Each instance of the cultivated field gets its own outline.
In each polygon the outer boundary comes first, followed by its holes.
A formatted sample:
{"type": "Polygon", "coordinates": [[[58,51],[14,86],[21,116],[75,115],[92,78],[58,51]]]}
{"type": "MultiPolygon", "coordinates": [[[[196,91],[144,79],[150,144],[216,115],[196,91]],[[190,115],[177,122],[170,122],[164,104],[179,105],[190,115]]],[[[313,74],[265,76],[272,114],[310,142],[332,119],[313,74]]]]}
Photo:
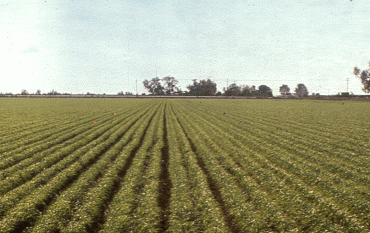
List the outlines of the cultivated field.
{"type": "Polygon", "coordinates": [[[4,98],[0,100],[0,232],[216,232],[340,232],[370,232],[370,105],[366,102],[298,100],[282,100],[128,99],[38,99],[4,98]]]}

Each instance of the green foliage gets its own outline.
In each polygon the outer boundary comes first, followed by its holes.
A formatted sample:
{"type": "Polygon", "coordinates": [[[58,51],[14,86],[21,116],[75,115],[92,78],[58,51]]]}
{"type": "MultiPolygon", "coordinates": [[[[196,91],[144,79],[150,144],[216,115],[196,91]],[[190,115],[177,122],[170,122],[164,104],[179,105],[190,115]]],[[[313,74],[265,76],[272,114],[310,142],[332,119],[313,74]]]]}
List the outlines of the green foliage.
{"type": "MultiPolygon", "coordinates": [[[[361,79],[361,82],[363,86],[362,90],[366,93],[370,93],[370,68],[366,69],[362,71],[359,68],[355,67],[354,68],[354,72],[353,72],[357,77],[361,79]]],[[[370,64],[369,65],[370,67],[370,64]]]]}
{"type": "Polygon", "coordinates": [[[279,91],[281,95],[285,95],[290,94],[290,87],[289,89],[288,85],[284,85],[286,84],[282,85],[279,89],[279,91]]]}
{"type": "Polygon", "coordinates": [[[213,96],[216,94],[217,88],[217,84],[210,80],[210,79],[205,80],[201,80],[198,82],[195,78],[192,85],[188,85],[187,88],[189,90],[188,94],[192,96],[213,96]]]}
{"type": "Polygon", "coordinates": [[[260,87],[259,85],[259,91],[260,95],[265,96],[273,97],[271,96],[273,96],[271,88],[265,85],[261,85],[260,87]]]}
{"type": "Polygon", "coordinates": [[[153,95],[172,95],[180,90],[177,86],[176,86],[178,82],[174,77],[168,76],[161,79],[157,77],[156,77],[149,81],[144,79],[143,83],[144,87],[153,95]]]}
{"type": "Polygon", "coordinates": [[[365,121],[370,112],[363,102],[339,102],[303,100],[234,100],[114,99],[4,99],[0,100],[0,171],[0,232],[157,232],[165,230],[172,232],[367,232],[370,228],[370,174],[368,170],[370,163],[369,140],[366,136],[370,123],[365,121]]]}
{"type": "Polygon", "coordinates": [[[237,84],[235,83],[233,83],[230,85],[225,89],[224,90],[224,95],[229,96],[240,96],[241,94],[241,87],[237,86],[237,84]]]}
{"type": "Polygon", "coordinates": [[[296,89],[295,90],[296,95],[300,97],[307,97],[309,93],[308,92],[307,87],[303,84],[298,84],[296,89]]]}
{"type": "Polygon", "coordinates": [[[164,92],[164,88],[161,83],[160,81],[162,81],[157,77],[156,77],[151,80],[152,81],[144,80],[143,83],[144,87],[153,95],[162,95],[166,92],[164,92]]]}

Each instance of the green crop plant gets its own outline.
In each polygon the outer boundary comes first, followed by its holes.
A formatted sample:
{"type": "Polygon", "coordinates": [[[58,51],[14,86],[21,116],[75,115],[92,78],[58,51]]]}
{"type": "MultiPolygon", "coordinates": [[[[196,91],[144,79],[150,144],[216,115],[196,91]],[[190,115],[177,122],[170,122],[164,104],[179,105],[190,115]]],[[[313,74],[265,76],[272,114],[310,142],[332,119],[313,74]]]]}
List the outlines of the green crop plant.
{"type": "Polygon", "coordinates": [[[63,99],[51,98],[0,98],[0,213],[0,232],[326,232],[370,232],[370,141],[367,136],[370,123],[366,120],[370,114],[367,102],[352,101],[248,99],[204,99],[144,98],[136,99],[116,98],[63,99]]]}

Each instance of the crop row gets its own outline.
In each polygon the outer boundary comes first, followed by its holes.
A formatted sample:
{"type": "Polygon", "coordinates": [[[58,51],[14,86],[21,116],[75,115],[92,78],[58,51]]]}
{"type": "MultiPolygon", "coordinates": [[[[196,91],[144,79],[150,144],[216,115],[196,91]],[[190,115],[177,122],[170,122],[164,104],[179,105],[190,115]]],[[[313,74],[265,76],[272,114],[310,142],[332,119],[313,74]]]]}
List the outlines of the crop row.
{"type": "MultiPolygon", "coordinates": [[[[326,170],[322,169],[320,176],[315,177],[314,170],[307,170],[307,161],[303,159],[294,163],[290,162],[298,156],[290,151],[282,149],[282,145],[273,143],[273,140],[268,140],[269,134],[262,135],[258,127],[253,130],[259,136],[254,136],[252,133],[245,135],[247,132],[239,127],[234,127],[230,124],[225,124],[227,118],[222,119],[212,118],[209,110],[206,118],[200,123],[203,127],[197,127],[208,132],[203,134],[206,139],[207,134],[212,135],[208,144],[210,148],[213,142],[219,147],[223,147],[225,151],[229,150],[230,156],[237,162],[229,167],[235,168],[237,164],[241,165],[240,158],[246,159],[252,157],[251,155],[256,154],[257,158],[261,161],[265,160],[264,164],[258,165],[261,167],[258,172],[249,170],[246,175],[262,174],[260,170],[268,167],[271,171],[264,176],[270,179],[279,174],[276,180],[287,180],[287,177],[295,179],[290,181],[298,192],[294,195],[299,195],[303,191],[307,191],[307,195],[303,195],[305,198],[310,196],[309,194],[314,192],[312,188],[324,187],[326,189],[321,189],[321,193],[315,189],[316,200],[326,200],[318,206],[312,206],[312,208],[325,213],[331,212],[328,219],[343,225],[347,224],[356,229],[362,229],[363,225],[355,223],[359,220],[356,215],[350,214],[348,208],[342,205],[333,209],[333,203],[341,202],[341,198],[345,198],[348,205],[348,198],[355,194],[348,188],[340,190],[333,190],[332,186],[325,176],[326,170]],[[319,185],[308,182],[310,178],[316,178],[323,179],[319,185]],[[210,125],[214,124],[213,132],[205,128],[210,125]],[[328,191],[335,192],[333,195],[328,195],[328,191]],[[228,144],[226,138],[234,143],[228,144]],[[303,185],[304,189],[300,187],[305,181],[307,185],[303,185]],[[342,191],[344,191],[340,197],[337,195],[342,191]],[[287,154],[292,154],[288,159],[286,156],[287,154]],[[218,140],[216,135],[220,135],[218,140]],[[317,193],[321,194],[318,197],[317,193]]],[[[356,210],[355,206],[357,203],[357,213],[363,218],[362,222],[366,225],[367,219],[364,211],[367,209],[366,198],[362,197],[354,202],[350,208],[351,212],[356,210]]],[[[202,114],[197,114],[194,108],[192,113],[192,123],[196,125],[196,120],[202,114]]],[[[243,168],[249,168],[251,161],[248,161],[243,168]]],[[[357,196],[362,195],[363,192],[357,190],[357,196]]],[[[181,115],[186,115],[190,117],[188,112],[182,112],[181,115]]],[[[277,185],[267,184],[266,187],[273,187],[277,185]]],[[[292,187],[286,191],[293,191],[292,187]]],[[[302,158],[305,152],[302,151],[302,158]]],[[[257,182],[262,183],[258,178],[257,182]]],[[[310,165],[314,167],[315,163],[310,165]]],[[[293,151],[298,152],[295,148],[293,151]]]]}
{"type": "MultiPolygon", "coordinates": [[[[7,142],[3,142],[0,149],[0,153],[5,152],[2,157],[11,157],[15,154],[23,153],[25,151],[39,147],[44,147],[59,143],[64,139],[60,139],[60,137],[70,133],[77,130],[75,129],[84,127],[84,131],[93,127],[92,123],[93,121],[98,122],[101,124],[105,122],[109,121],[113,113],[112,109],[110,112],[98,115],[94,114],[90,114],[86,116],[77,119],[73,119],[73,121],[59,122],[54,122],[51,124],[49,123],[50,127],[33,128],[30,130],[25,130],[30,135],[24,136],[22,132],[22,134],[14,134],[13,138],[8,138],[7,142]]],[[[126,107],[125,111],[136,111],[136,105],[131,109],[126,107]]],[[[119,110],[113,110],[117,113],[124,113],[119,110]]]]}
{"type": "Polygon", "coordinates": [[[228,227],[223,214],[225,214],[215,198],[216,192],[211,190],[214,189],[209,182],[210,177],[200,165],[201,161],[193,145],[189,140],[187,135],[171,107],[167,109],[168,122],[169,153],[170,157],[169,166],[169,171],[172,183],[170,207],[171,216],[169,230],[173,232],[179,230],[183,232],[228,232],[228,227]]]}
{"type": "MultiPolygon", "coordinates": [[[[332,187],[324,192],[331,191],[337,195],[341,193],[348,193],[345,195],[340,195],[347,198],[343,203],[350,204],[348,197],[354,197],[351,202],[356,200],[354,205],[361,204],[362,207],[366,207],[366,197],[363,193],[368,193],[368,186],[366,183],[368,179],[366,174],[358,173],[358,168],[354,171],[349,169],[343,164],[341,164],[333,158],[330,157],[326,160],[321,158],[326,156],[326,154],[321,152],[319,157],[312,159],[308,156],[315,155],[315,151],[307,147],[302,150],[293,147],[299,147],[298,143],[289,146],[289,142],[281,143],[276,143],[277,139],[273,140],[265,140],[268,142],[263,144],[264,149],[268,149],[269,144],[267,143],[271,142],[273,147],[270,151],[275,151],[281,147],[286,150],[281,152],[281,154],[292,154],[288,161],[284,161],[281,165],[285,166],[295,160],[292,166],[303,165],[303,167],[298,169],[305,170],[309,170],[304,177],[310,178],[311,183],[317,184],[318,183],[326,188],[332,187]],[[319,182],[316,179],[315,172],[319,178],[325,181],[319,182]],[[356,180],[358,184],[354,187],[353,185],[356,180]]],[[[255,140],[263,138],[262,136],[257,136],[255,140]]],[[[238,130],[236,127],[233,133],[234,133],[238,130]]],[[[352,206],[351,209],[357,209],[352,206]]],[[[303,174],[296,174],[300,176],[303,174]]],[[[257,131],[261,133],[261,130],[257,131]]],[[[249,137],[248,141],[251,141],[249,137]]]]}
{"type": "Polygon", "coordinates": [[[62,192],[56,201],[50,205],[43,216],[36,223],[33,229],[34,232],[69,231],[73,230],[79,232],[91,228],[93,224],[103,211],[104,205],[109,196],[113,191],[114,184],[118,178],[117,175],[119,169],[126,163],[123,162],[129,158],[125,152],[126,148],[132,148],[138,145],[140,139],[145,133],[145,128],[156,111],[155,108],[130,127],[124,135],[123,134],[127,129],[123,131],[117,131],[113,134],[122,135],[115,144],[101,156],[97,162],[91,166],[87,168],[69,188],[62,192]]]}
{"type": "Polygon", "coordinates": [[[85,126],[78,128],[70,134],[64,135],[57,139],[57,142],[48,142],[48,149],[40,150],[43,148],[34,148],[29,151],[15,155],[3,160],[1,164],[3,169],[0,173],[2,178],[6,180],[0,181],[3,183],[2,188],[0,193],[17,184],[22,183],[22,180],[29,178],[52,165],[81,147],[96,139],[104,132],[105,132],[114,126],[119,124],[126,118],[135,116],[135,114],[144,114],[139,111],[130,112],[129,114],[110,121],[105,125],[103,120],[97,127],[87,129],[85,126]],[[5,185],[4,182],[9,184],[10,186],[5,185]],[[14,166],[14,162],[18,162],[14,166]],[[56,143],[61,141],[63,143],[56,143]]]}
{"type": "MultiPolygon", "coordinates": [[[[260,100],[198,100],[154,99],[126,100],[84,99],[79,100],[36,100],[33,107],[28,104],[30,100],[10,100],[0,107],[5,111],[1,113],[15,118],[5,120],[10,124],[9,131],[0,133],[0,232],[325,232],[368,232],[370,228],[370,204],[369,139],[357,135],[365,131],[366,123],[361,123],[354,113],[349,113],[350,118],[339,111],[353,108],[358,111],[363,104],[355,103],[311,102],[260,100]],[[326,114],[334,114],[344,122],[339,124],[334,117],[328,118],[326,114]],[[347,135],[353,130],[356,134],[347,135]]],[[[366,110],[357,115],[361,118],[367,114],[366,110]]],[[[5,124],[1,123],[0,128],[5,128],[5,124]]]]}
{"type": "MultiPolygon", "coordinates": [[[[136,115],[124,125],[118,124],[122,119],[112,124],[108,124],[104,127],[95,131],[84,140],[79,140],[80,145],[71,145],[71,147],[66,147],[64,151],[60,149],[59,153],[67,155],[64,159],[48,168],[44,169],[28,182],[9,192],[1,198],[1,215],[3,219],[0,225],[0,229],[7,231],[21,227],[25,228],[45,211],[54,199],[58,199],[59,195],[62,190],[68,190],[69,185],[73,184],[74,180],[84,174],[89,167],[99,161],[102,155],[105,158],[106,153],[109,149],[123,138],[125,132],[135,123],[141,125],[139,121],[142,115],[147,113],[149,108],[141,110],[145,112],[136,115]],[[70,154],[68,150],[73,150],[70,154]]],[[[133,126],[132,138],[138,133],[133,126]]],[[[55,152],[52,156],[59,156],[55,152]]],[[[28,175],[25,171],[24,176],[28,175]]]]}
{"type": "Polygon", "coordinates": [[[153,123],[148,126],[146,134],[142,139],[140,147],[132,148],[135,150],[127,150],[127,154],[136,155],[131,161],[129,169],[124,169],[125,173],[120,173],[121,182],[116,188],[116,192],[110,203],[109,207],[104,217],[105,223],[101,232],[120,232],[124,231],[139,232],[146,232],[150,230],[160,229],[160,217],[161,210],[158,204],[159,194],[159,176],[161,168],[161,149],[163,146],[163,130],[162,123],[164,108],[164,104],[153,119],[153,123]]]}

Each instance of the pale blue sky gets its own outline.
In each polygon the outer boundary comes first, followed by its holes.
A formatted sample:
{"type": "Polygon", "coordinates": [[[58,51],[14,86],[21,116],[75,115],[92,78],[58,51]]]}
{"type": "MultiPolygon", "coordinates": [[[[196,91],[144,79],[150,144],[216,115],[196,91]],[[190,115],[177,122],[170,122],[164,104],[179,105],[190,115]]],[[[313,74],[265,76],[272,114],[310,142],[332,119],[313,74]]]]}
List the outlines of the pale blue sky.
{"type": "Polygon", "coordinates": [[[367,68],[370,60],[370,0],[283,0],[277,1],[263,0],[225,1],[165,0],[161,1],[149,0],[124,1],[120,0],[24,0],[20,1],[0,0],[0,92],[20,93],[23,88],[34,94],[38,88],[44,93],[54,89],[60,92],[85,93],[110,93],[115,94],[120,91],[136,92],[135,84],[138,79],[138,93],[145,92],[141,81],[155,77],[156,69],[159,77],[170,75],[180,80],[179,85],[184,91],[192,79],[204,79],[209,77],[218,83],[218,91],[235,80],[241,85],[269,85],[276,95],[281,84],[288,84],[293,92],[298,83],[305,83],[310,93],[334,94],[346,90],[347,78],[349,78],[349,90],[356,94],[363,94],[360,81],[352,74],[353,67],[367,68]]]}

